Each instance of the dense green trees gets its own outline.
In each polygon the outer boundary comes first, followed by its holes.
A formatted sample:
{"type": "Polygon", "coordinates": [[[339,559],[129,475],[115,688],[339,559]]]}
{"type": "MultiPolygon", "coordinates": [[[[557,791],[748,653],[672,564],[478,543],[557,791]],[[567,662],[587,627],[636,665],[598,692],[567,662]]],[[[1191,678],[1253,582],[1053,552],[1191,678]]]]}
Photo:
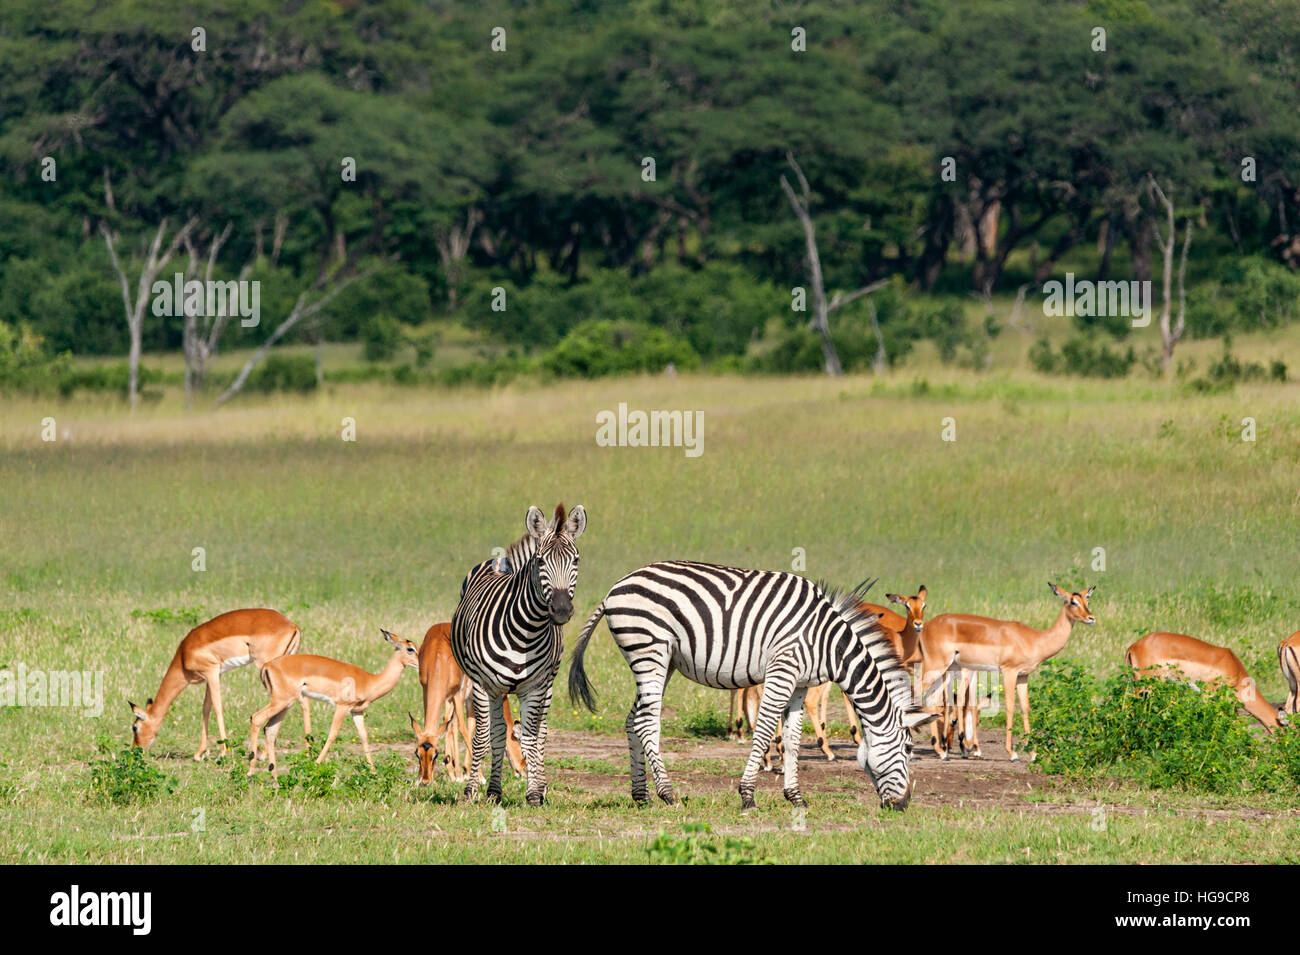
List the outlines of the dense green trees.
{"type": "MultiPolygon", "coordinates": [[[[879,337],[864,301],[836,312],[832,332],[856,366],[873,360],[881,339],[892,362],[920,335],[936,339],[945,354],[979,359],[959,309],[907,304],[907,290],[965,296],[1034,287],[1080,249],[1096,249],[1097,276],[1160,280],[1163,214],[1146,185],[1151,175],[1174,204],[1179,231],[1193,230],[1189,334],[1217,334],[1240,322],[1288,320],[1295,312],[1293,274],[1300,264],[1299,2],[1138,0],[867,3],[833,0],[773,7],[685,0],[431,4],[408,0],[355,4],[253,0],[242,4],[0,0],[0,166],[0,323],[37,334],[55,352],[122,354],[128,341],[120,291],[99,226],[121,236],[116,250],[134,279],[159,222],[197,220],[190,243],[167,267],[201,279],[211,252],[213,278],[262,280],[264,320],[254,329],[231,323],[216,348],[263,343],[302,300],[312,302],[365,273],[288,336],[393,339],[400,329],[451,316],[525,352],[549,350],[586,321],[659,329],[691,355],[740,368],[805,367],[804,314],[791,311],[791,288],[808,285],[802,234],[778,185],[789,152],[807,174],[828,295],[894,277],[894,291],[875,303],[879,337]]],[[[184,317],[145,316],[144,348],[180,348],[184,317]]],[[[589,344],[611,326],[590,326],[580,339],[589,344]]]]}

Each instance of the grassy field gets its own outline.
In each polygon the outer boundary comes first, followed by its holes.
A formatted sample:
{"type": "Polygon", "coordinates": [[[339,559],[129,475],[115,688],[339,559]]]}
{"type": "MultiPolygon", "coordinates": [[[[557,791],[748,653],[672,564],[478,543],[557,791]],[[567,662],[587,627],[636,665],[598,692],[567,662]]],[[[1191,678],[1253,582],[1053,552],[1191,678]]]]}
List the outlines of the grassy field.
{"type": "MultiPolygon", "coordinates": [[[[480,391],[343,386],[310,398],[241,398],[218,413],[184,414],[174,393],[132,415],[99,397],[61,402],[6,398],[0,410],[0,665],[103,672],[104,714],[15,705],[0,712],[0,862],[643,861],[661,831],[678,840],[697,839],[771,861],[1300,861],[1300,836],[1288,806],[1255,798],[1155,800],[1137,791],[1042,792],[968,808],[916,799],[906,815],[882,813],[861,773],[813,796],[807,830],[791,831],[789,809],[769,786],[757,814],[742,816],[734,789],[745,755],[690,760],[692,734],[727,710],[726,695],[678,680],[669,687],[664,730],[678,740],[669,763],[703,779],[685,808],[632,809],[619,748],[633,681],[602,626],[587,661],[603,706],[594,717],[556,696],[553,795],[540,812],[523,809],[521,782],[506,785],[507,831],[493,831],[490,808],[456,805],[451,782],[416,792],[405,712],[418,709],[419,684],[412,673],[370,711],[370,734],[406,776],[385,795],[316,799],[276,793],[265,775],[244,786],[237,762],[192,764],[202,693],[193,688],[178,698],[150,758],[175,779],[175,791],[143,806],[103,807],[89,799],[89,768],[99,736],[116,746],[130,737],[126,700],[150,697],[189,620],[241,606],[276,606],[303,628],[303,648],[377,669],[386,658],[379,627],[418,640],[431,623],[450,618],[465,570],[520,534],[528,505],[585,504],[590,517],[570,638],[617,577],[653,559],[684,557],[783,570],[802,551],[808,575],[847,585],[878,574],[877,594],[929,586],[929,614],[966,610],[1048,626],[1058,609],[1046,583],[1096,583],[1097,627],[1078,629],[1061,656],[1110,674],[1130,641],[1153,628],[1187,632],[1234,648],[1270,700],[1284,695],[1273,648],[1300,625],[1300,597],[1295,588],[1295,530],[1300,512],[1300,384],[1268,384],[1205,397],[1142,376],[1116,383],[1052,380],[1014,369],[983,374],[930,370],[880,378],[754,380],[686,375],[480,391]],[[623,402],[630,408],[703,411],[703,455],[691,459],[679,448],[597,447],[595,414],[623,402]],[[1086,805],[1149,805],[1096,831],[1086,805]],[[607,737],[615,754],[581,760],[562,741],[607,737]],[[55,417],[58,441],[41,441],[43,418],[55,417]],[[712,835],[687,835],[683,824],[708,822],[712,835]],[[1256,420],[1257,440],[1241,440],[1244,417],[1256,420]],[[356,441],[341,440],[344,418],[355,419],[356,441]],[[195,547],[205,548],[206,571],[191,569],[195,547]],[[954,419],[956,441],[940,439],[945,417],[954,419]],[[1105,548],[1105,571],[1092,570],[1096,548],[1105,548]]],[[[264,694],[249,667],[224,677],[229,733],[241,739],[264,694]]],[[[1284,343],[1241,341],[1243,357],[1287,357],[1284,343]]],[[[359,753],[349,726],[338,756],[349,767],[359,753]]],[[[302,726],[292,714],[281,739],[296,747],[302,726]]]]}

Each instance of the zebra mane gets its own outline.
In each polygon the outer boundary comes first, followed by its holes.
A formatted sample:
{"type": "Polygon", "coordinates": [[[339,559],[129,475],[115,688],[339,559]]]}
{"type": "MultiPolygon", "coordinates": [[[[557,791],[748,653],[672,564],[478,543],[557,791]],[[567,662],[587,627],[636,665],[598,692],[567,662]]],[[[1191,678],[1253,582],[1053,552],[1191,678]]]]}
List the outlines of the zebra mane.
{"type": "Polygon", "coordinates": [[[816,582],[818,588],[859,640],[864,644],[886,684],[891,700],[904,713],[914,707],[911,682],[907,669],[899,658],[897,649],[884,630],[878,625],[879,615],[867,609],[863,603],[866,592],[877,582],[877,578],[869,578],[850,591],[844,592],[821,581],[816,582]]]}
{"type": "Polygon", "coordinates": [[[501,558],[498,567],[501,572],[509,574],[514,574],[524,569],[537,551],[537,540],[526,532],[521,538],[506,548],[505,556],[501,558]]]}

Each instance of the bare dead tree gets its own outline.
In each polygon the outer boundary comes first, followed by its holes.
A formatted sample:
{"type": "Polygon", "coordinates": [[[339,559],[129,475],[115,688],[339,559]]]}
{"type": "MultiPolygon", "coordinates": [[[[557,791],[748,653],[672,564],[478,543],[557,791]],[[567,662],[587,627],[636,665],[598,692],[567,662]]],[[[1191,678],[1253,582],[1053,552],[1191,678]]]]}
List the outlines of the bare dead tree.
{"type": "Polygon", "coordinates": [[[458,305],[458,285],[463,273],[463,263],[469,251],[474,233],[478,226],[483,220],[483,213],[477,206],[470,206],[466,213],[464,225],[455,222],[435,230],[434,239],[446,280],[449,308],[454,311],[458,305]]]}
{"type": "Polygon", "coordinates": [[[884,286],[888,280],[880,280],[847,294],[837,293],[828,304],[826,297],[823,276],[810,206],[811,191],[807,180],[792,153],[787,152],[786,157],[799,182],[801,194],[796,194],[783,174],[780,178],[780,183],[803,230],[813,295],[813,313],[808,325],[819,333],[827,375],[839,376],[844,373],[829,331],[829,314],[835,310],[884,286]]]}
{"type": "Polygon", "coordinates": [[[215,406],[219,407],[236,395],[245,385],[249,376],[276,343],[303,320],[315,316],[344,289],[356,282],[370,277],[393,258],[385,258],[365,270],[342,275],[337,272],[331,277],[324,277],[300,294],[291,312],[246,361],[233,382],[216,400],[215,406]],[[320,293],[319,297],[309,303],[309,297],[314,293],[320,293]]]}
{"type": "Polygon", "coordinates": [[[1150,172],[1148,178],[1148,188],[1153,198],[1165,208],[1166,230],[1162,232],[1159,223],[1152,219],[1152,230],[1163,257],[1162,284],[1162,302],[1159,326],[1162,340],[1161,367],[1162,374],[1167,372],[1172,362],[1173,353],[1185,330],[1185,272],[1193,225],[1191,217],[1187,218],[1178,276],[1179,309],[1176,321],[1172,320],[1172,303],[1171,299],[1174,259],[1177,243],[1177,235],[1174,204],[1150,172]]]}
{"type": "Polygon", "coordinates": [[[168,223],[165,217],[160,223],[146,254],[139,276],[134,301],[131,296],[129,280],[118,258],[115,247],[116,235],[104,221],[100,221],[100,231],[106,243],[112,265],[120,281],[129,336],[129,376],[128,393],[131,406],[136,407],[139,402],[139,367],[142,349],[142,331],[145,310],[150,300],[152,287],[155,278],[186,239],[197,223],[197,218],[191,218],[175,233],[165,252],[160,252],[168,223]]]}

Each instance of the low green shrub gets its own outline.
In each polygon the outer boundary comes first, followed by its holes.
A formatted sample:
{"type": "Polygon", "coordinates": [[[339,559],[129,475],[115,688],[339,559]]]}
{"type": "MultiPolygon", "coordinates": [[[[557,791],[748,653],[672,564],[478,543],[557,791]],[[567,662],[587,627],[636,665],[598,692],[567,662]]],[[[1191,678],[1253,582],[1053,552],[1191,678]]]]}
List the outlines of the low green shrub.
{"type": "Polygon", "coordinates": [[[767,864],[765,854],[756,848],[751,838],[711,838],[710,826],[703,823],[689,823],[682,826],[683,836],[675,836],[662,831],[646,850],[650,862],[654,864],[704,865],[767,864]]]}
{"type": "Polygon", "coordinates": [[[161,770],[146,757],[143,749],[125,743],[114,753],[111,739],[101,738],[96,745],[103,758],[90,762],[90,797],[93,802],[123,806],[151,801],[163,795],[168,795],[175,791],[176,779],[161,770]]]}

